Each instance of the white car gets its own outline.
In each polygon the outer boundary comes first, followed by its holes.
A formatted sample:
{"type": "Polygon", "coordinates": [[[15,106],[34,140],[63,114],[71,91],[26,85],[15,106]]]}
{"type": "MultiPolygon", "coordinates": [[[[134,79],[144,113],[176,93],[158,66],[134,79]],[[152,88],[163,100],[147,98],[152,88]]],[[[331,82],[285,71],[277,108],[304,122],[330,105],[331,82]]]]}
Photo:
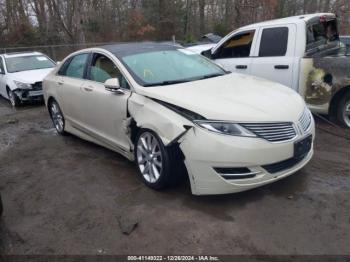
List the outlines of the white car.
{"type": "Polygon", "coordinates": [[[181,167],[186,167],[193,194],[221,194],[243,191],[276,181],[294,173],[308,163],[313,154],[314,124],[312,116],[301,97],[294,91],[279,84],[249,76],[228,72],[204,57],[179,47],[165,44],[147,43],[112,45],[78,51],[70,55],[52,72],[44,79],[43,86],[45,102],[58,133],[62,134],[68,132],[118,152],[137,164],[144,183],[153,189],[160,189],[173,183],[179,178],[181,167]]]}
{"type": "Polygon", "coordinates": [[[43,96],[42,87],[42,82],[44,78],[55,66],[55,62],[45,55],[38,52],[24,52],[18,53],[0,54],[0,95],[9,100],[14,107],[19,105],[23,102],[28,101],[42,100],[43,96]]]}

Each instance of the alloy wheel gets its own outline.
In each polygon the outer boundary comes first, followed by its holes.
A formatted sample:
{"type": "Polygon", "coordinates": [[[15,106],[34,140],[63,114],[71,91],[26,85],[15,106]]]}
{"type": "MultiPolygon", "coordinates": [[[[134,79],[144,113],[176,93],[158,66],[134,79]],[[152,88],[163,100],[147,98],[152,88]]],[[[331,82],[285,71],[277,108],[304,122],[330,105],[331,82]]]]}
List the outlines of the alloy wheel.
{"type": "Polygon", "coordinates": [[[137,162],[140,170],[145,180],[149,183],[156,183],[160,177],[162,172],[163,164],[163,158],[161,148],[159,143],[156,137],[152,133],[148,132],[143,132],[138,140],[136,152],[137,158],[137,162]]]}
{"type": "Polygon", "coordinates": [[[64,131],[64,119],[61,111],[57,103],[56,102],[52,102],[50,108],[51,116],[55,127],[58,132],[61,133],[64,131]]]}
{"type": "Polygon", "coordinates": [[[350,100],[349,100],[345,103],[343,111],[343,118],[345,123],[349,128],[350,126],[350,100]]]}

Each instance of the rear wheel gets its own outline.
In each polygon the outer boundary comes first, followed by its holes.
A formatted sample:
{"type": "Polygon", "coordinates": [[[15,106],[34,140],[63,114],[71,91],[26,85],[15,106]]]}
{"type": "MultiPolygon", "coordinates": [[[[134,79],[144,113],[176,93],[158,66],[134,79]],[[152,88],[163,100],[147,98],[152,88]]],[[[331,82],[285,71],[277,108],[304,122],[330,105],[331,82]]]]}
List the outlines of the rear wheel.
{"type": "Polygon", "coordinates": [[[21,102],[17,95],[11,90],[8,90],[8,94],[9,100],[12,106],[15,107],[19,106],[21,102]]]}
{"type": "Polygon", "coordinates": [[[151,188],[156,189],[160,189],[164,188],[168,186],[174,185],[181,176],[182,175],[177,172],[177,168],[170,167],[175,164],[178,165],[176,158],[174,158],[170,149],[165,147],[158,135],[154,132],[150,130],[144,129],[139,132],[139,133],[136,139],[135,148],[135,161],[138,166],[139,172],[145,184],[151,188]]]}
{"type": "Polygon", "coordinates": [[[55,100],[54,100],[49,103],[49,109],[50,115],[56,130],[59,134],[64,135],[65,133],[65,120],[62,112],[58,104],[55,100]]]}
{"type": "Polygon", "coordinates": [[[339,103],[338,105],[337,116],[338,121],[344,126],[350,128],[350,92],[347,92],[342,98],[339,103]]]}

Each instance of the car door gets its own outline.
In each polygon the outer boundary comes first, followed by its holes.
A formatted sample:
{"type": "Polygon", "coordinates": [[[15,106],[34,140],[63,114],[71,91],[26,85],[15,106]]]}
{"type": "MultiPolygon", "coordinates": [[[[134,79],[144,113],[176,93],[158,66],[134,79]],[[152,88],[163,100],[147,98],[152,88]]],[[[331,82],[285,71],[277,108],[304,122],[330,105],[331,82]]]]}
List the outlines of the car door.
{"type": "Polygon", "coordinates": [[[7,97],[6,90],[6,77],[5,73],[4,62],[2,57],[0,57],[0,95],[4,97],[7,97]]]}
{"type": "Polygon", "coordinates": [[[83,93],[81,89],[83,85],[86,81],[84,77],[86,73],[87,62],[90,55],[90,53],[81,53],[83,54],[78,54],[72,57],[65,62],[60,69],[56,77],[56,85],[58,89],[59,101],[60,106],[66,119],[72,123],[75,127],[84,126],[85,119],[85,113],[83,110],[83,105],[87,102],[82,99],[83,93]]]}
{"type": "Polygon", "coordinates": [[[247,30],[245,31],[236,32],[221,44],[213,49],[212,59],[218,64],[227,70],[232,72],[236,72],[240,73],[249,74],[251,70],[250,68],[251,62],[251,55],[253,51],[253,47],[256,40],[255,30],[247,30]]]}
{"type": "Polygon", "coordinates": [[[124,151],[129,149],[129,142],[124,123],[127,117],[127,101],[131,93],[129,84],[125,77],[123,76],[113,59],[115,59],[106,54],[100,53],[94,53],[90,62],[87,75],[87,81],[82,88],[84,94],[82,98],[84,101],[84,105],[83,109],[86,115],[86,126],[91,134],[97,139],[105,144],[112,145],[124,151]],[[118,78],[122,92],[120,93],[116,93],[106,90],[104,83],[107,80],[112,78],[118,78]]]}
{"type": "Polygon", "coordinates": [[[295,50],[296,42],[295,44],[296,26],[293,24],[287,24],[289,25],[263,27],[259,30],[258,43],[254,56],[252,59],[251,70],[251,74],[257,76],[271,80],[293,88],[293,73],[295,62],[295,50]]]}

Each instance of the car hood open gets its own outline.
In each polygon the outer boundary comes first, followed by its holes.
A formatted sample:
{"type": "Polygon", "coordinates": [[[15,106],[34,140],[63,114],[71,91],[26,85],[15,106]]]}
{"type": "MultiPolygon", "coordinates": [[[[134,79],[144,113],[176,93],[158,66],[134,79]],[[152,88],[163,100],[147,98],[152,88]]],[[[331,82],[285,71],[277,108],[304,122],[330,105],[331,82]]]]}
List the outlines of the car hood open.
{"type": "Polygon", "coordinates": [[[255,77],[233,73],[224,76],[173,85],[142,88],[137,89],[137,93],[189,110],[206,118],[206,119],[243,122],[270,121],[297,121],[304,110],[305,104],[301,97],[294,91],[289,88],[277,83],[255,77]]]}
{"type": "Polygon", "coordinates": [[[12,79],[18,81],[25,82],[23,83],[33,84],[37,82],[42,82],[43,80],[54,68],[45,68],[47,69],[42,69],[34,70],[24,71],[13,73],[10,74],[12,79]]]}

